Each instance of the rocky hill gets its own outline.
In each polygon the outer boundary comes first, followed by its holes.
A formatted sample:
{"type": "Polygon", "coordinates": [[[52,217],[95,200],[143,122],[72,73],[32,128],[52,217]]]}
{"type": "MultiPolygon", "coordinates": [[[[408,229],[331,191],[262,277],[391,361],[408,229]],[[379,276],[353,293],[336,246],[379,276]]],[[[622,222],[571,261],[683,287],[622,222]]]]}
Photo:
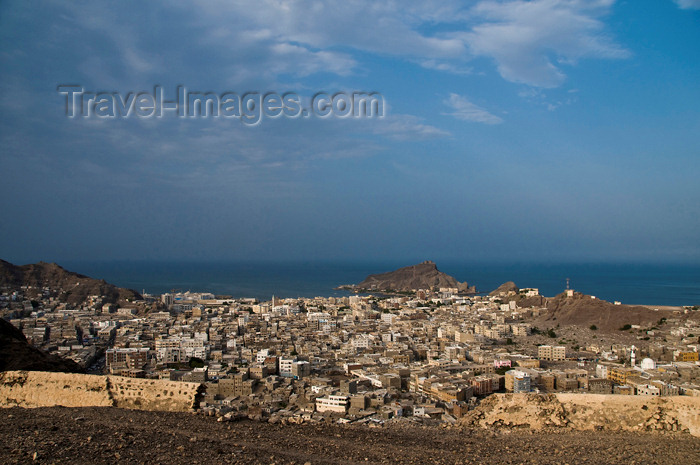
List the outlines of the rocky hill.
{"type": "Polygon", "coordinates": [[[436,264],[431,261],[426,261],[419,264],[405,267],[386,273],[370,275],[360,283],[354,286],[357,290],[382,291],[380,290],[401,291],[411,291],[421,289],[458,288],[460,292],[471,293],[475,293],[475,288],[470,286],[465,282],[458,282],[455,278],[444,273],[438,270],[436,264]]]}
{"type": "Polygon", "coordinates": [[[0,290],[7,292],[20,291],[29,299],[39,296],[45,287],[58,292],[57,297],[59,301],[68,303],[73,306],[80,306],[92,295],[100,295],[105,296],[105,302],[116,303],[128,301],[141,300],[141,295],[133,290],[120,288],[101,280],[94,279],[80,274],[68,271],[54,263],[38,262],[40,263],[18,266],[0,259],[0,290]]]}
{"type": "Polygon", "coordinates": [[[510,281],[502,284],[496,289],[490,292],[488,296],[507,296],[513,294],[518,294],[519,289],[514,282],[510,281]]]}
{"type": "Polygon", "coordinates": [[[43,371],[71,372],[77,373],[82,371],[79,365],[72,361],[58,356],[52,355],[33,347],[29,345],[25,337],[22,332],[4,319],[0,319],[0,371],[20,370],[43,371]]]}
{"type": "MultiPolygon", "coordinates": [[[[626,325],[652,325],[665,315],[646,307],[640,306],[618,305],[580,293],[576,293],[571,297],[567,297],[565,292],[554,297],[543,299],[547,310],[536,322],[542,324],[577,325],[584,326],[595,325],[601,330],[617,330],[626,325]]],[[[517,304],[523,306],[522,301],[517,304]]]]}
{"type": "Polygon", "coordinates": [[[598,329],[605,331],[615,331],[627,325],[641,325],[654,326],[663,316],[668,316],[667,312],[661,313],[644,306],[616,305],[610,302],[577,292],[570,296],[563,293],[553,297],[535,296],[526,296],[518,292],[519,290],[514,282],[506,282],[493,291],[488,295],[500,298],[503,302],[515,301],[518,307],[523,308],[533,307],[546,309],[534,322],[536,325],[547,326],[554,325],[587,327],[594,324],[598,329]]]}

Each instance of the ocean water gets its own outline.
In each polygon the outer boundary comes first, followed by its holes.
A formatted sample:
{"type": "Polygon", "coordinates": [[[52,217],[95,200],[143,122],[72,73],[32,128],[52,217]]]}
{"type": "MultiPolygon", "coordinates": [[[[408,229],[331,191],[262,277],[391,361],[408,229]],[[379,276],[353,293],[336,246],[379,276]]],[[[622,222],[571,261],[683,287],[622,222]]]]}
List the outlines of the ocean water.
{"type": "MultiPolygon", "coordinates": [[[[338,285],[358,283],[369,274],[389,271],[412,264],[403,262],[188,262],[161,262],[132,261],[128,262],[76,262],[62,263],[64,268],[112,283],[116,285],[154,294],[176,291],[210,292],[216,294],[269,300],[273,294],[278,297],[344,296],[350,293],[332,289],[338,285]]],[[[671,305],[700,305],[700,265],[662,264],[591,264],[571,263],[547,264],[446,262],[437,262],[439,270],[477,287],[478,292],[488,292],[507,281],[514,281],[518,287],[537,287],[542,295],[553,296],[564,291],[568,277],[572,289],[610,301],[618,300],[626,304],[671,305]]]]}

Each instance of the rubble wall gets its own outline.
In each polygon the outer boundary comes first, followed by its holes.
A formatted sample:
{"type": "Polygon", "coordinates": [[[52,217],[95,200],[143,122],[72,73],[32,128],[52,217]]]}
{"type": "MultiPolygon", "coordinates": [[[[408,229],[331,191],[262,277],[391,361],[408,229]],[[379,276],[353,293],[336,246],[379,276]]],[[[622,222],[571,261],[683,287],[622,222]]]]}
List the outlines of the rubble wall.
{"type": "Polygon", "coordinates": [[[140,410],[169,411],[188,411],[199,406],[199,399],[204,390],[202,384],[161,380],[143,379],[108,376],[109,388],[115,407],[140,410]]]}
{"type": "Polygon", "coordinates": [[[485,399],[472,411],[462,419],[462,424],[486,427],[500,426],[517,428],[526,427],[536,430],[551,428],[567,428],[577,430],[675,431],[684,431],[700,438],[700,399],[687,396],[664,397],[560,393],[562,394],[494,394],[485,399]]]}
{"type": "Polygon", "coordinates": [[[0,373],[0,407],[11,407],[16,406],[29,408],[58,406],[79,407],[111,406],[130,409],[161,411],[186,411],[198,407],[200,398],[204,388],[200,383],[183,383],[164,380],[153,380],[118,377],[45,372],[11,371],[0,373]]]}
{"type": "Polygon", "coordinates": [[[46,372],[9,371],[0,373],[0,407],[11,407],[15,406],[26,407],[62,406],[69,407],[96,406],[111,406],[112,404],[106,384],[106,377],[77,374],[46,372]]]}

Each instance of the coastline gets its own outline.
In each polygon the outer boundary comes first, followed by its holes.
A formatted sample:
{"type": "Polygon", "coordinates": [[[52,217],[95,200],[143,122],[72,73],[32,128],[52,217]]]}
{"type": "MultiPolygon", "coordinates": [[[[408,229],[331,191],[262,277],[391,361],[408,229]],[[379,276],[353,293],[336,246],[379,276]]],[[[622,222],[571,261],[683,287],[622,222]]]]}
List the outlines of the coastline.
{"type": "MultiPolygon", "coordinates": [[[[405,262],[353,262],[349,261],[327,262],[300,261],[294,262],[194,262],[122,261],[86,262],[65,262],[67,269],[108,281],[119,286],[156,294],[168,292],[174,289],[208,292],[242,298],[249,297],[269,301],[273,295],[280,298],[317,297],[340,297],[354,295],[353,291],[336,289],[348,283],[359,283],[369,274],[388,271],[409,264],[405,262]]],[[[520,287],[535,287],[545,296],[555,296],[565,289],[567,276],[571,281],[571,287],[580,292],[612,302],[619,301],[628,305],[642,305],[651,307],[668,306],[674,307],[700,305],[700,265],[674,264],[596,264],[582,263],[546,264],[498,263],[490,264],[446,261],[437,263],[440,270],[458,279],[476,285],[477,294],[487,293],[508,281],[513,281],[520,287]]]]}

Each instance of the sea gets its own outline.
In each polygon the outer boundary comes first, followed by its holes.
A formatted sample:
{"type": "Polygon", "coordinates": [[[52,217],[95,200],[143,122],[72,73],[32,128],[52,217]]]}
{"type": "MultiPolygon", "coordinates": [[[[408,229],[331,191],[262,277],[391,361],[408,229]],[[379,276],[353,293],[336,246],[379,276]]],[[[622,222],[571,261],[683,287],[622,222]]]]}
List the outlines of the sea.
{"type": "MultiPolygon", "coordinates": [[[[239,298],[246,297],[269,301],[273,296],[281,298],[347,296],[351,292],[333,289],[340,285],[360,283],[367,275],[391,271],[414,263],[394,261],[342,261],[230,262],[83,261],[61,263],[64,268],[120,286],[151,294],[161,294],[167,292],[207,292],[239,298]]],[[[508,281],[514,281],[519,288],[531,287],[539,289],[541,295],[554,296],[564,291],[567,285],[579,292],[610,301],[619,301],[625,304],[669,306],[700,305],[700,265],[691,264],[571,263],[490,263],[455,261],[445,261],[436,263],[439,270],[477,287],[478,292],[487,293],[508,281]]]]}

